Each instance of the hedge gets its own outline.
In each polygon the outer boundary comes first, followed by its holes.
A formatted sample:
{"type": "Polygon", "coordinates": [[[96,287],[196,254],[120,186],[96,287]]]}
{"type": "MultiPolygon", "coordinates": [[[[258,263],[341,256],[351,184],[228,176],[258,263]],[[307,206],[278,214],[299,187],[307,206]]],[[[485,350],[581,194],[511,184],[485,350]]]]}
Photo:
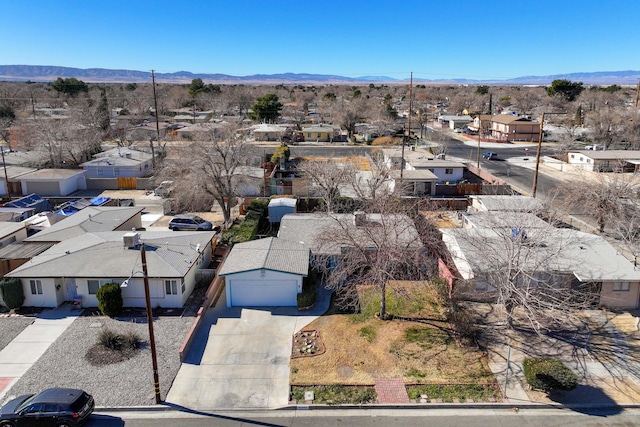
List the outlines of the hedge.
{"type": "Polygon", "coordinates": [[[524,372],[527,382],[531,388],[541,390],[546,392],[557,391],[568,391],[577,388],[577,375],[566,366],[558,359],[547,357],[540,358],[528,358],[524,359],[523,364],[524,372]]]}

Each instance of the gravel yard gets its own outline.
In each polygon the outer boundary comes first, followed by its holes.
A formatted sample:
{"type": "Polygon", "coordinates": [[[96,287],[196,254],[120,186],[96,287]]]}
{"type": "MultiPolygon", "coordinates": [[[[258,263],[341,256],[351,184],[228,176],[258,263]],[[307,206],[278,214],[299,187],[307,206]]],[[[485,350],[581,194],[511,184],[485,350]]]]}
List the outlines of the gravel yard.
{"type": "Polygon", "coordinates": [[[27,327],[35,321],[35,317],[17,316],[13,316],[11,317],[0,317],[0,350],[4,349],[7,345],[27,327]]]}
{"type": "MultiPolygon", "coordinates": [[[[75,320],[62,335],[10,390],[7,397],[40,390],[51,387],[68,387],[84,389],[95,397],[96,405],[104,407],[154,405],[153,375],[150,350],[148,346],[148,328],[145,318],[138,318],[137,322],[116,320],[103,316],[82,316],[75,320]],[[135,332],[145,341],[145,346],[130,359],[109,365],[95,366],[89,363],[85,357],[88,351],[97,341],[97,337],[101,329],[106,327],[118,333],[135,332]]],[[[161,394],[164,399],[180,367],[180,363],[178,351],[195,318],[166,316],[154,318],[154,323],[161,394]]],[[[7,340],[3,335],[0,342],[7,340]]]]}

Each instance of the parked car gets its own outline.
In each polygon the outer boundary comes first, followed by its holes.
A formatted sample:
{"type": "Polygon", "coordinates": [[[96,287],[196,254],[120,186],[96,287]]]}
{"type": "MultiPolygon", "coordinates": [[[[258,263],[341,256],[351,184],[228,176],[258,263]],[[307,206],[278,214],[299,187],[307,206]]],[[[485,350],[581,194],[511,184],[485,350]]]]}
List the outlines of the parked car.
{"type": "Polygon", "coordinates": [[[209,231],[214,229],[212,223],[196,215],[190,214],[181,214],[173,217],[169,224],[169,228],[174,231],[185,230],[205,230],[209,231]]]}
{"type": "Polygon", "coordinates": [[[81,425],[93,412],[95,405],[94,398],[83,390],[62,388],[50,388],[38,394],[29,394],[20,396],[6,403],[0,410],[0,426],[34,426],[73,427],[81,425]]]}
{"type": "Polygon", "coordinates": [[[498,154],[494,152],[486,152],[483,154],[483,158],[491,160],[495,160],[498,159],[498,154]]]}

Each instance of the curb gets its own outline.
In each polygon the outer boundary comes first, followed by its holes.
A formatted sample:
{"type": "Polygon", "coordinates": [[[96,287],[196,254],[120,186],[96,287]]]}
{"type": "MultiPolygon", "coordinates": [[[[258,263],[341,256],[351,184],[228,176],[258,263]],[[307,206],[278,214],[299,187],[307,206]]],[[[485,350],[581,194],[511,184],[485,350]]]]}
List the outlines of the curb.
{"type": "Polygon", "coordinates": [[[640,409],[640,403],[626,404],[603,403],[599,404],[582,403],[578,404],[553,404],[525,402],[521,403],[510,402],[502,403],[439,403],[417,404],[396,404],[392,405],[384,404],[354,405],[329,405],[315,404],[303,405],[299,404],[273,408],[228,408],[192,409],[164,404],[151,406],[111,407],[96,407],[94,412],[158,412],[171,411],[193,413],[242,412],[274,412],[318,410],[411,410],[417,409],[421,410],[482,409],[506,409],[510,410],[517,409],[553,409],[560,410],[564,409],[575,410],[601,410],[640,409]]]}

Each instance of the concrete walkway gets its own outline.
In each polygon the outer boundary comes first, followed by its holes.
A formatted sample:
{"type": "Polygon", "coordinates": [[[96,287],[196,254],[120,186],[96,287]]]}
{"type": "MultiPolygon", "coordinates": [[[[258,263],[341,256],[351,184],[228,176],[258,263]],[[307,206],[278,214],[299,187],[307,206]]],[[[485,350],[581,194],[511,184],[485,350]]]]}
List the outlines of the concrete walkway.
{"type": "Polygon", "coordinates": [[[0,400],[2,400],[9,390],[32,365],[44,354],[51,344],[57,340],[67,328],[80,314],[83,310],[73,309],[68,304],[64,304],[54,309],[46,310],[39,314],[34,322],[28,326],[5,347],[0,353],[0,400]]]}
{"type": "Polygon", "coordinates": [[[299,312],[296,307],[263,307],[247,308],[235,307],[227,308],[224,293],[214,308],[208,310],[191,347],[166,397],[166,404],[202,411],[228,409],[271,409],[286,406],[289,400],[290,359],[293,335],[325,312],[329,308],[330,293],[320,288],[314,309],[299,312]]]}

